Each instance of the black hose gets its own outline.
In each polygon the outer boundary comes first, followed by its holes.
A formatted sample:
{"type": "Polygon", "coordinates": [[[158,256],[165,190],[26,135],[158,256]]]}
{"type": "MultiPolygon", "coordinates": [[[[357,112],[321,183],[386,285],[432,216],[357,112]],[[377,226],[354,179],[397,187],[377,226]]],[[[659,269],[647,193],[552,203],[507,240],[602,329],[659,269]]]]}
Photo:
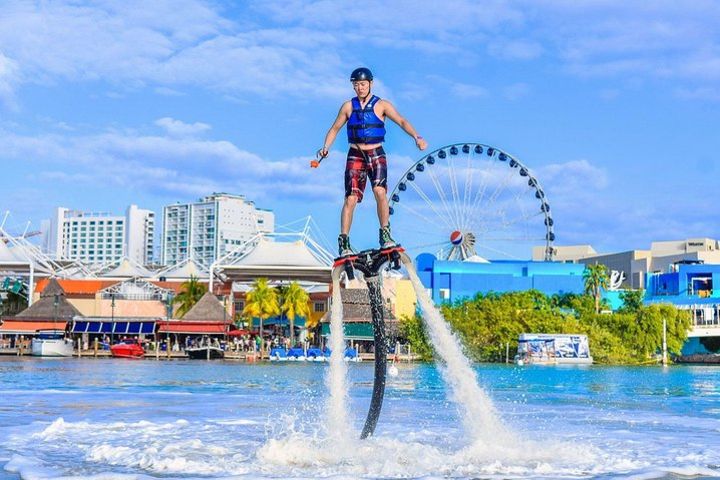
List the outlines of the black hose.
{"type": "Polygon", "coordinates": [[[364,427],[360,438],[363,439],[373,435],[381,411],[383,400],[386,381],[387,355],[387,348],[385,326],[383,311],[383,302],[379,277],[367,278],[368,291],[369,293],[372,318],[375,350],[374,357],[375,364],[373,390],[371,402],[364,427]]]}

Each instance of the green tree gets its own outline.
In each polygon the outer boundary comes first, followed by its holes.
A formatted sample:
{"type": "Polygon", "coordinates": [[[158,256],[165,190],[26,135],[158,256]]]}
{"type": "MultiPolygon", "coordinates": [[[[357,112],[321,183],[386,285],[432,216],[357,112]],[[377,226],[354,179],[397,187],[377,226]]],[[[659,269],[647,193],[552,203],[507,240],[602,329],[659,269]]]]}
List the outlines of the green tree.
{"type": "Polygon", "coordinates": [[[0,315],[5,316],[13,316],[27,308],[27,299],[19,294],[11,291],[2,291],[0,294],[0,315]]]}
{"type": "Polygon", "coordinates": [[[636,313],[640,311],[643,306],[644,290],[625,290],[620,293],[620,299],[622,300],[623,304],[619,311],[623,313],[636,313]]]}
{"type": "MultiPolygon", "coordinates": [[[[511,346],[510,354],[514,356],[516,352],[518,335],[522,333],[571,333],[588,335],[594,362],[606,364],[639,364],[654,360],[653,355],[658,352],[662,344],[662,319],[666,318],[668,350],[679,353],[692,323],[688,312],[667,304],[647,306],[640,305],[635,312],[627,311],[604,314],[596,313],[593,296],[587,295],[557,295],[550,297],[536,291],[480,294],[473,298],[442,305],[441,310],[446,320],[462,341],[468,356],[477,361],[503,361],[505,357],[505,347],[508,342],[511,346]]],[[[432,359],[433,352],[420,316],[400,319],[400,332],[409,342],[414,351],[426,360],[432,359]]]]}
{"type": "Polygon", "coordinates": [[[282,303],[280,307],[282,312],[288,317],[290,330],[290,336],[291,344],[294,345],[294,321],[297,316],[306,318],[306,327],[311,328],[311,314],[309,306],[310,298],[307,292],[302,288],[298,282],[291,282],[290,284],[282,288],[281,293],[282,303]]]}
{"type": "Polygon", "coordinates": [[[652,305],[659,310],[661,319],[665,317],[667,324],[667,346],[669,351],[677,355],[681,353],[682,347],[687,339],[690,330],[692,326],[692,313],[688,310],[681,310],[669,304],[652,305]]]}
{"type": "Polygon", "coordinates": [[[595,313],[599,313],[602,290],[608,288],[609,280],[607,268],[605,265],[597,263],[593,265],[587,265],[583,273],[585,289],[585,293],[591,295],[595,301],[595,313]]]}
{"type": "Polygon", "coordinates": [[[252,322],[253,318],[259,318],[259,330],[261,346],[261,357],[264,353],[263,322],[269,318],[280,314],[280,306],[277,291],[268,285],[268,279],[264,278],[258,278],[253,284],[251,290],[247,292],[245,306],[242,313],[252,322]]]}
{"type": "Polygon", "coordinates": [[[431,361],[433,357],[433,351],[427,336],[422,318],[418,315],[413,316],[404,316],[400,318],[399,327],[400,336],[405,339],[410,346],[413,352],[419,356],[422,361],[431,361]]]}
{"type": "Polygon", "coordinates": [[[207,285],[200,283],[197,277],[191,275],[190,279],[182,284],[180,291],[173,300],[173,304],[180,304],[176,311],[176,315],[181,318],[194,306],[207,291],[207,285]]]}

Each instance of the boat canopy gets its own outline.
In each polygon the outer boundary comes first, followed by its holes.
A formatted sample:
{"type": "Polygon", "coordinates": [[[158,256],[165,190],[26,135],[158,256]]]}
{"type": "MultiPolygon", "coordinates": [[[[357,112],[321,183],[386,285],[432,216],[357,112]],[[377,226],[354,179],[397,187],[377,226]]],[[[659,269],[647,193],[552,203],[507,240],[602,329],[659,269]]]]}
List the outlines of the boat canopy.
{"type": "Polygon", "coordinates": [[[155,319],[149,319],[145,321],[114,321],[109,320],[105,321],[74,321],[71,333],[115,334],[125,335],[130,334],[154,334],[155,330],[155,319]]]}

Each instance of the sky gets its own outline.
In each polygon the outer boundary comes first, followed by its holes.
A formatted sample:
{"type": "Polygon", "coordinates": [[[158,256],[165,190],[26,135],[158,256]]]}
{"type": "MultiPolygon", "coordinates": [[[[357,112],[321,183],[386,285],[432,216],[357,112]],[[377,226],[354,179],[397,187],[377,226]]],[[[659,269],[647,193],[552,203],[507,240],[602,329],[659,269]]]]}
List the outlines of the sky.
{"type": "MultiPolygon", "coordinates": [[[[480,142],[510,152],[528,166],[542,183],[553,212],[557,245],[591,244],[600,252],[648,248],[651,241],[720,236],[718,179],[720,142],[720,3],[711,0],[646,2],[546,0],[346,1],[309,0],[215,1],[3,1],[0,10],[0,211],[11,211],[6,228],[21,232],[29,220],[33,229],[57,207],[122,214],[130,203],[161,213],[163,205],[192,201],[216,191],[240,194],[275,212],[277,224],[285,224],[310,214],[330,241],[337,235],[347,140],[341,131],[329,157],[317,171],[307,167],[343,101],[353,96],[348,74],[359,65],[371,68],[375,75],[374,93],[391,102],[429,143],[429,151],[456,142],[480,142]]],[[[387,133],[389,185],[394,186],[405,169],[422,156],[413,140],[392,124],[387,133]]],[[[364,246],[376,242],[377,230],[373,201],[361,203],[353,229],[354,243],[364,246]]]]}

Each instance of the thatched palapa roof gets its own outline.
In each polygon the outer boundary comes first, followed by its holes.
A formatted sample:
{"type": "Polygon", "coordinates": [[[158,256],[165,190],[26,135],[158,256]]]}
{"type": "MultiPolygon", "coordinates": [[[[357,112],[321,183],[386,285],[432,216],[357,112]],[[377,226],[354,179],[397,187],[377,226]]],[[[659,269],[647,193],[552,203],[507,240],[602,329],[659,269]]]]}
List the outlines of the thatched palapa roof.
{"type": "Polygon", "coordinates": [[[212,292],[206,292],[198,301],[185,315],[181,320],[188,321],[228,322],[231,320],[230,315],[226,311],[222,304],[212,292]]]}
{"type": "Polygon", "coordinates": [[[55,278],[51,278],[40,296],[40,299],[29,307],[21,312],[15,318],[20,319],[35,320],[42,319],[55,320],[53,319],[68,321],[74,317],[83,315],[67,300],[64,291],[58,282],[55,278]],[[57,297],[57,306],[54,304],[57,297]]]}

